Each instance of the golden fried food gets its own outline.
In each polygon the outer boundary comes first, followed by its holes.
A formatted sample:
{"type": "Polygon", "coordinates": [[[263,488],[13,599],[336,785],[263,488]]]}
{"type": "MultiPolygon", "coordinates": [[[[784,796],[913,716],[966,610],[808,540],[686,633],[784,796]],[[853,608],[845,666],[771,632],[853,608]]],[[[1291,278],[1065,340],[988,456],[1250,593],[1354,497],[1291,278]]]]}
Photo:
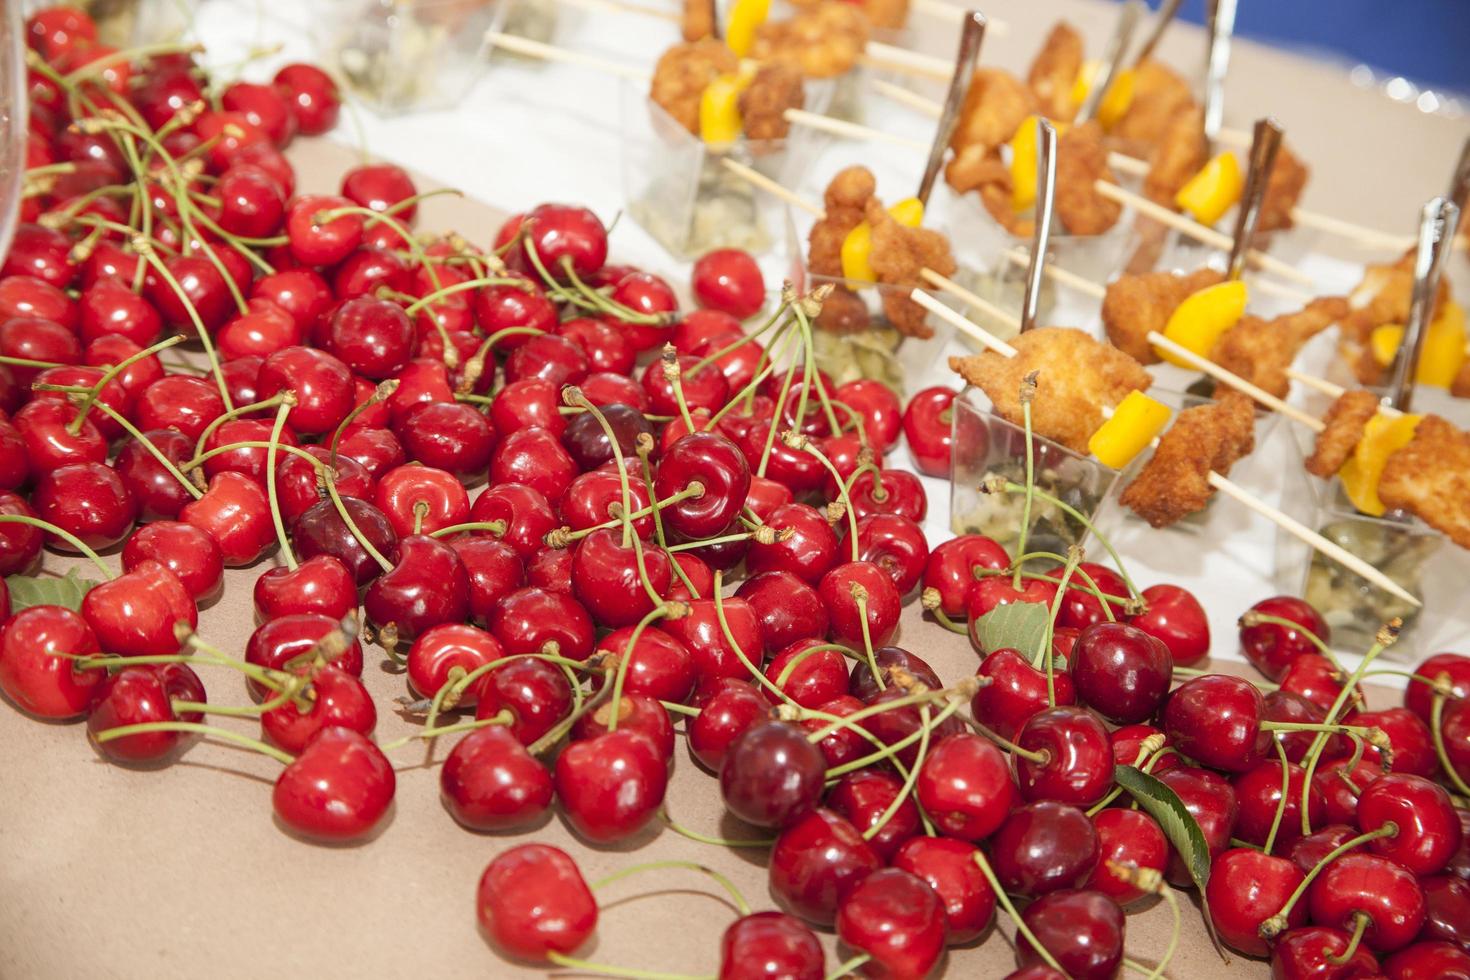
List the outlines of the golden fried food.
{"type": "Polygon", "coordinates": [[[1143,364],[1155,363],[1159,360],[1147,338],[1150,332],[1163,332],[1172,313],[1187,297],[1200,290],[1223,281],[1223,274],[1207,267],[1185,274],[1166,271],[1121,276],[1107,287],[1101,309],[1102,319],[1109,341],[1143,364]]]}
{"type": "Polygon", "coordinates": [[[770,140],[785,139],[790,127],[783,113],[790,108],[802,108],[804,104],[803,80],[800,74],[788,65],[776,63],[762,66],[739,96],[738,103],[744,135],[750,140],[770,140]]]}
{"type": "Polygon", "coordinates": [[[1378,413],[1380,397],[1365,389],[1352,389],[1346,391],[1334,401],[1323,419],[1325,427],[1316,437],[1313,454],[1305,461],[1306,471],[1325,479],[1334,475],[1353,454],[1366,429],[1368,422],[1378,413]]]}
{"type": "Polygon", "coordinates": [[[1134,94],[1127,110],[1110,132],[1113,138],[1135,146],[1152,147],[1160,143],[1173,122],[1195,102],[1190,84],[1172,70],[1160,62],[1151,59],[1143,62],[1134,72],[1134,94]]]}
{"type": "Polygon", "coordinates": [[[681,34],[684,41],[689,42],[697,41],[714,35],[715,4],[710,0],[684,0],[681,13],[681,34]]]}
{"type": "Polygon", "coordinates": [[[1441,417],[1431,414],[1420,420],[1410,443],[1388,456],[1378,487],[1379,497],[1388,508],[1407,510],[1463,547],[1470,548],[1470,433],[1463,432],[1441,417]]]}
{"type": "Polygon", "coordinates": [[[1208,146],[1203,129],[1203,108],[1195,104],[1181,111],[1171,120],[1150,154],[1149,167],[1143,186],[1144,195],[1151,200],[1172,209],[1176,209],[1175,197],[1178,192],[1208,161],[1208,146]]]}
{"type": "Polygon", "coordinates": [[[1219,365],[1276,396],[1284,398],[1289,392],[1290,380],[1285,373],[1303,345],[1322,330],[1346,316],[1348,309],[1346,300],[1340,297],[1322,297],[1312,301],[1302,310],[1267,320],[1248,315],[1223,335],[1208,356],[1219,365]]]}
{"type": "Polygon", "coordinates": [[[878,28],[893,30],[901,29],[906,23],[909,11],[909,0],[862,0],[860,6],[871,24],[878,28]]]}
{"type": "Polygon", "coordinates": [[[900,288],[882,290],[881,300],[886,318],[904,336],[927,338],[933,333],[927,322],[927,311],[909,298],[909,290],[921,284],[920,271],[926,268],[945,276],[952,275],[956,267],[947,239],[940,233],[924,228],[910,228],[899,224],[874,197],[867,202],[866,218],[872,231],[871,267],[879,283],[900,288]]]}
{"type": "Polygon", "coordinates": [[[962,194],[989,184],[1003,185],[1008,199],[1012,193],[1010,172],[1008,167],[995,150],[986,148],[979,144],[973,144],[955,153],[946,165],[945,179],[956,192],[962,194]]]}
{"type": "Polygon", "coordinates": [[[1023,377],[1036,371],[1037,386],[1031,414],[1034,432],[1085,455],[1090,436],[1106,419],[1105,413],[1132,390],[1147,390],[1153,377],[1128,355],[1076,328],[1040,327],[1020,334],[1010,342],[1018,354],[1013,358],[989,351],[966,357],[951,357],[950,367],[985,392],[999,415],[1018,425],[1022,423],[1020,390],[1023,377]]]}
{"type": "Polygon", "coordinates": [[[1027,82],[1034,94],[1043,115],[1057,122],[1069,122],[1075,117],[1078,107],[1072,99],[1073,88],[1084,62],[1084,42],[1079,32],[1065,21],[1060,21],[1051,30],[1032,64],[1028,73],[1027,82]]]}
{"type": "MultiPolygon", "coordinates": [[[[1370,345],[1371,334],[1376,327],[1387,324],[1405,324],[1411,310],[1416,252],[1412,249],[1393,263],[1368,265],[1359,284],[1348,297],[1350,312],[1341,320],[1340,339],[1340,353],[1351,366],[1357,379],[1364,384],[1376,384],[1383,380],[1385,370],[1374,357],[1370,345]]],[[[1441,278],[1435,304],[1435,315],[1450,297],[1448,278],[1441,278]]]]}
{"type": "Polygon", "coordinates": [[[839,285],[823,300],[821,310],[815,322],[819,328],[831,333],[840,334],[858,333],[868,329],[870,322],[868,309],[862,298],[852,291],[839,285]]]}
{"type": "Polygon", "coordinates": [[[876,192],[876,181],[871,171],[861,166],[852,166],[844,169],[834,176],[824,193],[824,216],[815,222],[809,234],[808,247],[808,270],[815,275],[834,278],[842,278],[841,249],[847,236],[865,217],[867,205],[876,192]]]}
{"type": "Polygon", "coordinates": [[[1267,185],[1258,222],[1257,232],[1264,233],[1292,228],[1294,224],[1291,212],[1296,206],[1310,175],[1309,168],[1283,144],[1279,148],[1267,185]]]}
{"type": "Polygon", "coordinates": [[[758,28],[749,56],[756,61],[785,63],[807,77],[828,78],[844,74],[853,68],[868,42],[869,26],[866,16],[856,5],[838,0],[829,0],[799,9],[795,15],[785,21],[767,21],[758,28]]]}
{"type": "Polygon", "coordinates": [[[1160,439],[1153,455],[1121,495],[1120,501],[1155,527],[1164,527],[1204,508],[1215,491],[1208,481],[1211,471],[1225,476],[1236,461],[1251,452],[1254,446],[1254,408],[1249,399],[1235,391],[1227,391],[1215,403],[1184,409],[1160,439]]]}
{"type": "Polygon", "coordinates": [[[957,155],[972,147],[978,147],[982,156],[1010,139],[1025,119],[1038,111],[1035,95],[1022,81],[1004,70],[980,67],[973,72],[950,144],[957,155]]]}
{"type": "Polygon", "coordinates": [[[1116,182],[1108,166],[1101,124],[1094,120],[1081,125],[1071,127],[1058,139],[1056,167],[1055,215],[1067,232],[1077,235],[1092,235],[1104,233],[1116,224],[1123,210],[1120,204],[1099,194],[1095,185],[1098,180],[1116,182]]]}
{"type": "Polygon", "coordinates": [[[650,98],[682,126],[694,134],[698,135],[700,105],[705,88],[719,76],[738,71],[739,60],[723,43],[710,37],[696,41],[675,44],[661,55],[655,67],[651,83],[650,98]]]}

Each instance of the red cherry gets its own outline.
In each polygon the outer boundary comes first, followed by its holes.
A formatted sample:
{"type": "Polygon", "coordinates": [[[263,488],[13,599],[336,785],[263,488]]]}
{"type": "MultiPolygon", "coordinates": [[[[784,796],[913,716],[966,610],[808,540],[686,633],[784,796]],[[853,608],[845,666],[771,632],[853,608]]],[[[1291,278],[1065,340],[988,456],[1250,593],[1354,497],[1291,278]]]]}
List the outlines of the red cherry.
{"type": "Polygon", "coordinates": [[[84,419],[76,435],[69,432],[69,426],[76,418],[78,409],[66,403],[50,398],[36,398],[22,408],[14,417],[14,430],[22,445],[30,476],[40,479],[60,468],[75,464],[104,464],[107,456],[106,438],[88,419],[84,419]]]}
{"type": "MultiPolygon", "coordinates": [[[[18,522],[12,523],[0,523],[0,575],[23,574],[30,570],[40,556],[44,537],[43,532],[33,525],[18,522]]],[[[33,510],[23,497],[8,491],[0,491],[0,514],[35,517],[33,510]]]]}
{"type": "Polygon", "coordinates": [[[828,616],[825,606],[814,588],[788,571],[775,571],[752,575],[737,590],[737,596],[747,601],[755,612],[760,624],[761,633],[766,651],[779,650],[798,640],[813,636],[821,636],[827,633],[828,616]]]}
{"type": "Polygon", "coordinates": [[[642,630],[630,655],[627,649],[635,628],[624,627],[606,635],[598,644],[598,651],[604,655],[604,670],[617,670],[623,656],[631,656],[625,674],[624,692],[646,695],[655,699],[675,703],[684,703],[693,691],[695,680],[694,666],[687,650],[677,639],[659,628],[650,626],[642,630]]]}
{"type": "Polygon", "coordinates": [[[944,911],[938,897],[923,879],[899,868],[884,868],[863,878],[840,903],[836,921],[838,936],[847,946],[870,955],[884,976],[921,978],[928,975],[943,954],[945,946],[944,911]]]}
{"type": "Polygon", "coordinates": [[[25,43],[48,61],[54,61],[73,49],[89,47],[95,44],[98,38],[97,26],[88,13],[82,9],[74,6],[60,5],[36,11],[25,19],[25,43]]]}
{"type": "MultiPolygon", "coordinates": [[[[1029,930],[1069,976],[1081,980],[1102,980],[1116,976],[1122,962],[1125,926],[1122,910],[1108,897],[1097,891],[1054,891],[1028,906],[1022,917],[1029,930]]],[[[1017,941],[1017,960],[1024,966],[1040,962],[1040,954],[1023,934],[1017,941]]]]}
{"type": "MultiPolygon", "coordinates": [[[[181,721],[199,723],[204,716],[198,712],[174,713],[173,700],[201,703],[207,701],[203,683],[189,666],[184,664],[130,665],[108,675],[94,692],[87,719],[89,737],[111,729],[135,724],[181,721]]],[[[111,761],[127,764],[155,764],[167,759],[180,749],[188,736],[178,731],[156,731],[125,736],[104,742],[91,741],[99,752],[111,761]]]]}
{"type": "MultiPolygon", "coordinates": [[[[119,542],[131,530],[137,514],[137,504],[131,493],[113,469],[101,463],[76,463],[39,475],[32,493],[31,502],[38,517],[70,532],[94,550],[107,548],[119,542]]],[[[72,551],[72,546],[58,536],[47,534],[48,545],[59,550],[72,551]]]]}
{"type": "Polygon", "coordinates": [[[276,815],[290,830],[306,838],[328,841],[357,840],[371,833],[385,815],[393,799],[395,787],[394,769],[375,744],[359,732],[344,727],[324,728],[277,778],[272,797],[276,815]]]}
{"type": "Polygon", "coordinates": [[[1352,931],[1359,916],[1365,916],[1368,921],[1362,942],[1378,953],[1390,952],[1408,945],[1420,931],[1426,918],[1426,906],[1423,891],[1411,871],[1385,857],[1351,852],[1336,859],[1313,880],[1308,892],[1312,921],[1320,925],[1328,925],[1352,931]]]}
{"type": "Polygon", "coordinates": [[[791,825],[814,807],[820,799],[826,764],[820,750],[808,740],[802,729],[784,722],[768,722],[746,730],[731,743],[720,771],[721,794],[726,806],[735,816],[755,826],[781,828],[791,825]]]}
{"type": "Polygon", "coordinates": [[[948,945],[963,945],[979,937],[993,920],[996,901],[994,894],[974,860],[977,848],[965,842],[945,837],[918,837],[906,841],[893,858],[892,865],[919,877],[931,887],[942,903],[948,945]]]}
{"type": "Polygon", "coordinates": [[[858,525],[858,542],[862,561],[874,564],[888,574],[900,596],[907,596],[918,583],[923,573],[929,554],[927,543],[921,528],[912,520],[894,515],[876,514],[862,519],[858,525]]]}
{"type": "Polygon", "coordinates": [[[1319,707],[1325,712],[1331,708],[1342,688],[1343,679],[1330,659],[1314,653],[1301,655],[1293,659],[1279,679],[1280,690],[1300,696],[1319,707]]]}
{"type": "Polygon", "coordinates": [[[559,499],[578,472],[575,463],[552,432],[537,426],[529,426],[510,433],[495,448],[490,461],[490,479],[493,484],[506,483],[520,483],[539,491],[548,499],[559,499]]]}
{"type": "Polygon", "coordinates": [[[918,800],[937,828],[948,835],[974,841],[984,840],[999,828],[1013,808],[1021,802],[1004,755],[990,742],[976,735],[965,733],[950,736],[932,747],[921,768],[916,785],[918,800]]]}
{"type": "Polygon", "coordinates": [[[1279,596],[1257,602],[1245,614],[1260,613],[1289,620],[1299,625],[1301,630],[1267,623],[1240,627],[1241,653],[1270,680],[1277,680],[1292,660],[1301,655],[1318,653],[1318,648],[1303,631],[1309,631],[1324,643],[1330,642],[1330,628],[1315,609],[1303,600],[1288,596],[1279,596]]]}
{"type": "Polygon", "coordinates": [[[1111,721],[1123,724],[1139,723],[1153,716],[1167,695],[1172,677],[1172,658],[1165,644],[1135,626],[1122,623],[1100,622],[1085,628],[1071,650],[1069,669],[1079,698],[1111,721]]]}
{"type": "Polygon", "coordinates": [[[1344,963],[1330,961],[1329,957],[1339,961],[1350,945],[1350,934],[1334,928],[1315,925],[1290,930],[1278,937],[1271,953],[1273,978],[1284,980],[1351,980],[1355,978],[1372,976],[1377,970],[1377,960],[1367,948],[1359,946],[1344,963]]]}
{"type": "MultiPolygon", "coordinates": [[[[1264,957],[1270,953],[1269,943],[1259,934],[1262,924],[1281,909],[1303,879],[1303,873],[1288,859],[1265,854],[1251,848],[1240,847],[1226,851],[1213,861],[1205,895],[1208,911],[1222,940],[1231,948],[1247,955],[1264,957]]],[[[1292,908],[1287,920],[1288,926],[1293,928],[1305,925],[1307,910],[1298,904],[1292,908]]]]}
{"type": "Polygon", "coordinates": [[[175,632],[180,623],[192,631],[197,625],[197,610],[192,597],[181,581],[161,563],[145,559],[125,573],[88,591],[81,604],[82,614],[105,650],[126,656],[158,656],[178,653],[180,646],[175,632]]]}
{"type": "MultiPolygon", "coordinates": [[[[830,649],[807,652],[810,648],[821,646],[818,640],[811,638],[794,642],[776,654],[765,669],[765,676],[783,693],[802,707],[814,708],[845,693],[848,686],[848,676],[845,661],[838,651],[830,649]]],[[[779,704],[781,699],[768,687],[762,689],[765,696],[772,704],[779,704]]]]}
{"type": "Polygon", "coordinates": [[[587,941],[597,925],[598,905],[572,858],[563,851],[547,844],[520,844],[497,855],[485,869],[478,886],[476,904],[479,923],[501,952],[529,962],[546,962],[550,953],[570,954],[587,941]]]}
{"type": "Polygon", "coordinates": [[[696,301],[699,305],[721,311],[739,319],[749,318],[759,311],[765,300],[765,287],[759,266],[747,252],[738,249],[726,248],[708,252],[695,262],[691,274],[691,287],[696,301]]]}
{"type": "Polygon", "coordinates": [[[328,665],[311,670],[311,697],[308,708],[304,710],[289,702],[266,712],[261,718],[263,732],[271,741],[290,752],[302,752],[324,729],[343,728],[368,737],[376,725],[376,709],[371,697],[354,672],[328,665]]]}
{"type": "Polygon", "coordinates": [[[82,616],[60,606],[41,605],[23,609],[0,625],[0,688],[10,700],[27,712],[43,719],[62,720],[76,717],[85,712],[94,691],[106,676],[102,670],[76,670],[73,657],[98,653],[100,649],[97,638],[82,616]]]}
{"type": "Polygon", "coordinates": [[[1470,980],[1470,953],[1447,942],[1420,942],[1390,956],[1382,962],[1381,967],[1388,980],[1470,980]]]}
{"type": "Polygon", "coordinates": [[[210,479],[208,489],[201,498],[189,502],[179,512],[178,519],[212,535],[219,546],[226,567],[240,567],[254,563],[276,543],[266,492],[248,476],[234,472],[221,472],[210,479]]]}
{"type": "Polygon", "coordinates": [[[509,655],[547,652],[546,644],[555,644],[554,652],[572,659],[584,660],[593,652],[594,626],[586,610],[571,596],[534,587],[527,587],[507,595],[494,609],[488,626],[509,655]]]}
{"type": "MultiPolygon", "coordinates": [[[[1410,773],[1429,778],[1438,774],[1439,768],[1429,727],[1409,709],[1400,707],[1370,712],[1358,712],[1347,719],[1351,724],[1381,728],[1388,737],[1390,744],[1391,767],[1394,771],[1410,773]]],[[[1376,757],[1379,750],[1370,747],[1365,754],[1368,758],[1376,757]]]]}
{"type": "Polygon", "coordinates": [[[1108,866],[1110,862],[1123,866],[1152,869],[1162,874],[1167,864],[1169,845],[1157,821],[1142,811],[1108,807],[1091,816],[1099,843],[1098,860],[1086,881],[1087,887],[1107,895],[1121,906],[1137,900],[1148,894],[1129,881],[1122,878],[1108,866]]]}
{"type": "Polygon", "coordinates": [[[1022,797],[1029,801],[1053,800],[1078,806],[1089,806],[1101,800],[1112,786],[1113,778],[1112,748],[1105,727],[1095,714],[1082,707],[1058,706],[1042,710],[1028,719],[1015,739],[1023,749],[1038,755],[1036,759],[1017,755],[1015,762],[1017,779],[1022,797]]]}
{"type": "Polygon", "coordinates": [[[1348,759],[1338,759],[1318,768],[1313,776],[1315,787],[1321,791],[1326,801],[1327,817],[1332,823],[1354,823],[1359,793],[1361,789],[1385,773],[1378,761],[1365,758],[1349,772],[1347,768],[1348,759]]]}
{"type": "Polygon", "coordinates": [[[856,828],[865,833],[882,821],[891,807],[897,808],[876,833],[868,839],[870,846],[886,861],[890,861],[901,844],[921,833],[919,810],[912,799],[904,798],[899,802],[905,784],[898,777],[878,771],[857,771],[843,776],[829,792],[825,801],[827,806],[848,820],[856,828]]]}
{"type": "Polygon", "coordinates": [[[197,441],[209,424],[224,413],[224,404],[217,387],[203,378],[181,375],[169,375],[152,384],[138,396],[135,407],[135,424],[142,430],[172,429],[184,434],[192,443],[197,441]]]}
{"type": "Polygon", "coordinates": [[[762,911],[743,916],[728,927],[722,937],[719,980],[823,980],[825,956],[821,945],[811,930],[795,918],[776,911],[762,911]]]}
{"type": "Polygon", "coordinates": [[[765,523],[777,532],[777,540],[770,544],[753,542],[747,555],[747,567],[752,574],[770,571],[787,571],[812,584],[817,583],[836,561],[838,542],[832,527],[818,511],[804,504],[787,504],[774,510],[765,523]],[[788,537],[782,534],[787,531],[791,532],[788,537]]]}
{"type": "Polygon", "coordinates": [[[453,548],[442,540],[419,534],[402,538],[398,543],[399,557],[391,569],[374,578],[363,595],[363,610],[370,622],[402,639],[412,639],[441,624],[462,622],[469,612],[469,585],[468,574],[453,548]]]}
{"type": "MultiPolygon", "coordinates": [[[[316,659],[305,655],[335,653],[329,660],[332,666],[355,677],[361,675],[363,663],[362,648],[354,637],[338,648],[330,648],[322,642],[341,628],[337,620],[316,613],[285,614],[266,622],[254,630],[246,644],[245,659],[249,663],[274,670],[285,670],[292,661],[298,661],[297,672],[307,673],[313,665],[304,662],[316,659]]],[[[263,697],[269,696],[267,689],[252,682],[250,686],[254,693],[263,697]]]]}
{"type": "Polygon", "coordinates": [[[1032,897],[1075,886],[1091,871],[1097,860],[1099,844],[1095,830],[1086,815],[1075,807],[1051,801],[1044,801],[1019,807],[1012,811],[991,840],[992,864],[998,880],[1008,892],[1032,897]]]}
{"type": "Polygon", "coordinates": [[[930,554],[923,577],[924,589],[935,589],[939,594],[939,609],[948,616],[957,617],[966,611],[966,595],[975,581],[974,569],[1003,570],[1010,565],[1010,557],[1000,545],[987,536],[969,534],[956,537],[941,543],[930,554]]]}
{"type": "Polygon", "coordinates": [[[1431,683],[1413,681],[1405,686],[1404,705],[1428,724],[1430,720],[1434,691],[1433,683],[1442,677],[1448,681],[1450,698],[1470,699],[1470,657],[1455,653],[1440,653],[1426,658],[1415,670],[1413,674],[1431,683]]]}
{"type": "Polygon", "coordinates": [[[901,610],[901,598],[890,577],[876,565],[867,562],[857,561],[837,566],[823,576],[817,592],[828,609],[831,634],[834,641],[858,648],[887,645],[897,630],[901,610]]]}
{"type": "MultiPolygon", "coordinates": [[[[1239,808],[1234,837],[1251,844],[1263,845],[1269,835],[1281,801],[1283,776],[1280,760],[1266,760],[1254,768],[1236,776],[1232,780],[1239,808]]],[[[1288,790],[1276,838],[1284,846],[1301,836],[1302,799],[1307,788],[1304,771],[1299,766],[1287,763],[1288,790]]],[[[1310,824],[1314,830],[1325,823],[1327,806],[1322,793],[1314,784],[1308,794],[1307,810],[1310,824]]]]}
{"type": "Polygon", "coordinates": [[[951,463],[952,404],[957,394],[954,390],[944,387],[931,387],[918,392],[910,400],[903,414],[903,429],[916,466],[920,472],[933,476],[945,477],[949,476],[951,463]]]}
{"type": "MultiPolygon", "coordinates": [[[[653,609],[654,603],[643,586],[639,571],[638,552],[620,543],[621,531],[614,529],[603,529],[592,533],[579,542],[573,556],[572,575],[575,596],[600,624],[614,628],[634,625],[653,609]]],[[[642,551],[644,568],[654,591],[660,595],[667,592],[671,579],[670,561],[665,552],[645,547],[642,551]]]]}
{"type": "MultiPolygon", "coordinates": [[[[309,559],[318,555],[330,555],[343,563],[359,586],[366,585],[383,571],[347,526],[331,500],[323,500],[311,507],[300,516],[292,530],[293,541],[302,559],[309,559]]],[[[398,540],[387,517],[373,505],[359,498],[345,497],[341,501],[356,528],[390,563],[396,564],[399,556],[398,540]]]]}
{"type": "Polygon", "coordinates": [[[1408,773],[1393,772],[1376,778],[1364,788],[1358,800],[1356,816],[1359,829],[1364,833],[1376,830],[1391,822],[1397,827],[1397,833],[1371,841],[1372,850],[1402,865],[1421,877],[1434,874],[1442,870],[1460,846],[1462,834],[1459,821],[1448,793],[1433,781],[1408,773]]]}
{"type": "Polygon", "coordinates": [[[1420,879],[1425,894],[1427,906],[1427,921],[1420,938],[1450,942],[1464,949],[1470,950],[1470,882],[1453,874],[1442,874],[1420,879]]]}
{"type": "Polygon", "coordinates": [[[273,82],[287,100],[302,135],[318,135],[335,127],[341,101],[335,82],[324,71],[311,65],[298,63],[288,65],[280,69],[273,78],[273,82]]]}
{"type": "Polygon", "coordinates": [[[508,710],[512,718],[508,729],[522,745],[529,745],[544,736],[570,713],[572,702],[571,688],[562,672],[550,663],[528,657],[514,659],[490,671],[477,685],[479,703],[476,713],[477,719],[488,719],[508,710]]]}
{"type": "MultiPolygon", "coordinates": [[[[1015,650],[1003,648],[989,654],[976,672],[977,677],[988,678],[989,683],[979,689],[972,699],[971,708],[975,719],[994,730],[1004,738],[1013,739],[1030,718],[1048,706],[1048,687],[1046,673],[1033,667],[1015,650]]],[[[1056,705],[1073,705],[1076,699],[1070,674],[1054,673],[1052,683],[1056,705]]]]}
{"type": "Polygon", "coordinates": [[[265,132],[273,144],[281,148],[289,143],[297,128],[296,116],[277,86],[236,81],[225,88],[221,95],[221,103],[226,110],[242,114],[250,124],[265,132]]]}
{"type": "Polygon", "coordinates": [[[818,925],[831,926],[835,922],[839,905],[861,880],[883,866],[881,860],[852,825],[833,811],[819,807],[810,811],[780,833],[771,852],[769,872],[771,892],[788,911],[818,925]]]}
{"type": "Polygon", "coordinates": [[[1245,679],[1227,675],[1207,675],[1192,679],[1173,692],[1166,703],[1163,714],[1164,728],[1172,745],[1182,753],[1208,766],[1230,772],[1244,772],[1259,763],[1269,750],[1271,736],[1260,728],[1264,705],[1260,692],[1245,679]]]}
{"type": "Polygon", "coordinates": [[[440,773],[441,796],[445,806],[457,822],[469,829],[481,831],[501,831],[520,828],[535,822],[550,806],[553,794],[551,776],[544,766],[533,757],[510,731],[499,725],[470,732],[457,743],[446,758],[440,773]]]}
{"type": "Polygon", "coordinates": [[[554,774],[555,789],[567,821],[578,834],[591,842],[605,844],[627,839],[647,825],[662,804],[667,783],[667,769],[659,749],[649,737],[641,732],[619,728],[615,731],[570,744],[557,757],[554,774]]]}
{"type": "MultiPolygon", "coordinates": [[[[1180,767],[1159,774],[1159,778],[1174,791],[1201,828],[1212,860],[1226,849],[1238,814],[1238,804],[1233,789],[1227,780],[1215,773],[1194,767],[1180,767]]],[[[1192,880],[1180,856],[1171,848],[1166,876],[1171,883],[1181,888],[1190,885],[1192,880]]]]}

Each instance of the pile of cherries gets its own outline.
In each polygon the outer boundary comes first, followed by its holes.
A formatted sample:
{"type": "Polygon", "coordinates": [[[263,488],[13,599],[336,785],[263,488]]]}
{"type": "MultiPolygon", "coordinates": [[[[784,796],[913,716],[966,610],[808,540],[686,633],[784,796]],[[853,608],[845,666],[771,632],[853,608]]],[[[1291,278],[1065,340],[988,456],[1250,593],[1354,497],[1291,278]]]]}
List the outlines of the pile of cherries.
{"type": "MultiPolygon", "coordinates": [[[[58,601],[16,608],[0,582],[0,690],[18,709],[45,720],[83,719],[96,751],[123,766],[165,766],[202,735],[250,745],[282,761],[272,803],[283,824],[307,839],[352,840],[378,832],[396,791],[390,746],[373,740],[378,708],[360,680],[369,637],[403,667],[419,740],[458,735],[440,770],[445,808],[469,830],[505,832],[533,827],[553,805],[581,839],[600,846],[644,835],[661,814],[679,736],[734,816],[769,838],[770,891],[783,911],[746,912],[724,935],[721,978],[823,978],[828,972],[813,927],[837,930],[854,973],[919,978],[991,931],[998,903],[1017,921],[1018,977],[1115,977],[1124,965],[1125,907],[1195,885],[1224,944],[1272,961],[1276,977],[1470,977],[1470,657],[1439,653],[1409,678],[1402,707],[1369,711],[1357,687],[1375,661],[1349,674],[1331,657],[1327,624],[1300,599],[1269,598],[1241,617],[1240,646],[1269,683],[1192,669],[1211,649],[1207,621],[1195,596],[1172,584],[1137,590],[1122,571],[1067,555],[1015,558],[992,539],[970,534],[928,547],[922,481],[884,459],[902,437],[921,472],[948,475],[951,389],[922,390],[905,405],[878,381],[834,382],[813,367],[811,327],[823,295],[786,289],[771,303],[754,260],[726,249],[695,263],[689,312],[661,277],[610,262],[604,225],[586,208],[547,203],[509,220],[488,246],[411,230],[419,193],[401,168],[377,163],[348,170],[336,195],[297,194],[285,144],[332,128],[341,102],[330,77],[308,64],[284,67],[270,83],[230,82],[213,98],[190,49],[115,52],[80,10],[57,6],[28,20],[30,117],[23,219],[0,271],[0,574],[58,601]],[[891,644],[911,601],[942,627],[969,633],[981,658],[974,676],[942,679],[921,656],[891,644]],[[256,628],[240,651],[222,650],[197,633],[199,608],[219,598],[225,568],[254,567],[256,628]],[[41,571],[44,549],[87,555],[105,578],[74,601],[41,571]],[[1000,607],[1031,604],[1044,628],[1006,646],[992,643],[1000,607]],[[196,666],[243,674],[252,704],[212,704],[196,666]],[[210,712],[258,718],[260,739],[203,723],[210,712]]],[[[502,850],[481,879],[477,914],[498,949],[519,959],[568,965],[596,927],[598,903],[568,854],[525,843],[502,850]]]]}

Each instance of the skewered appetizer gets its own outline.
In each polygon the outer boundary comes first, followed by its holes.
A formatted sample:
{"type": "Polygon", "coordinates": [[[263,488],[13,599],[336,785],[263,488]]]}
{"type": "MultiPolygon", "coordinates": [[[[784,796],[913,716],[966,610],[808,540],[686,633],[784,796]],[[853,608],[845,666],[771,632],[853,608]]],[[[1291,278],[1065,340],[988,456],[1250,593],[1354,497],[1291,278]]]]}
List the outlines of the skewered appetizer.
{"type": "Polygon", "coordinates": [[[1255,407],[1247,397],[1231,389],[1221,394],[1216,402],[1184,409],[1160,439],[1154,452],[1122,494],[1119,500],[1155,527],[1165,527],[1205,508],[1216,491],[1208,479],[1211,472],[1228,475],[1233,464],[1254,450],[1255,407]]]}
{"type": "Polygon", "coordinates": [[[783,115],[788,108],[801,108],[805,104],[801,73],[784,63],[744,64],[726,43],[707,37],[696,41],[682,42],[666,50],[656,64],[650,86],[650,98],[691,133],[712,144],[728,144],[743,135],[750,140],[773,140],[785,138],[790,128],[783,115]]]}

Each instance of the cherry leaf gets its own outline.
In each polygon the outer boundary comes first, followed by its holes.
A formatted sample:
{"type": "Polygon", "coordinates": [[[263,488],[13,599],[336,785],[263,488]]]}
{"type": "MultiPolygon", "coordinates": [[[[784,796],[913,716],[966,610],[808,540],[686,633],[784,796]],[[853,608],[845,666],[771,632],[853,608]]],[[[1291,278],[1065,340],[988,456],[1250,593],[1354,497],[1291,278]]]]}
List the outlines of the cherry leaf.
{"type": "Polygon", "coordinates": [[[72,568],[63,576],[39,576],[17,575],[8,576],[5,581],[9,594],[12,614],[33,606],[56,605],[80,612],[81,603],[87,592],[100,583],[80,578],[76,568],[72,568]]]}
{"type": "Polygon", "coordinates": [[[975,636],[985,653],[1004,648],[1016,649],[1026,655],[1041,648],[1050,617],[1050,611],[1046,606],[1033,602],[1015,602],[997,606],[979,618],[975,626],[975,636]]]}

